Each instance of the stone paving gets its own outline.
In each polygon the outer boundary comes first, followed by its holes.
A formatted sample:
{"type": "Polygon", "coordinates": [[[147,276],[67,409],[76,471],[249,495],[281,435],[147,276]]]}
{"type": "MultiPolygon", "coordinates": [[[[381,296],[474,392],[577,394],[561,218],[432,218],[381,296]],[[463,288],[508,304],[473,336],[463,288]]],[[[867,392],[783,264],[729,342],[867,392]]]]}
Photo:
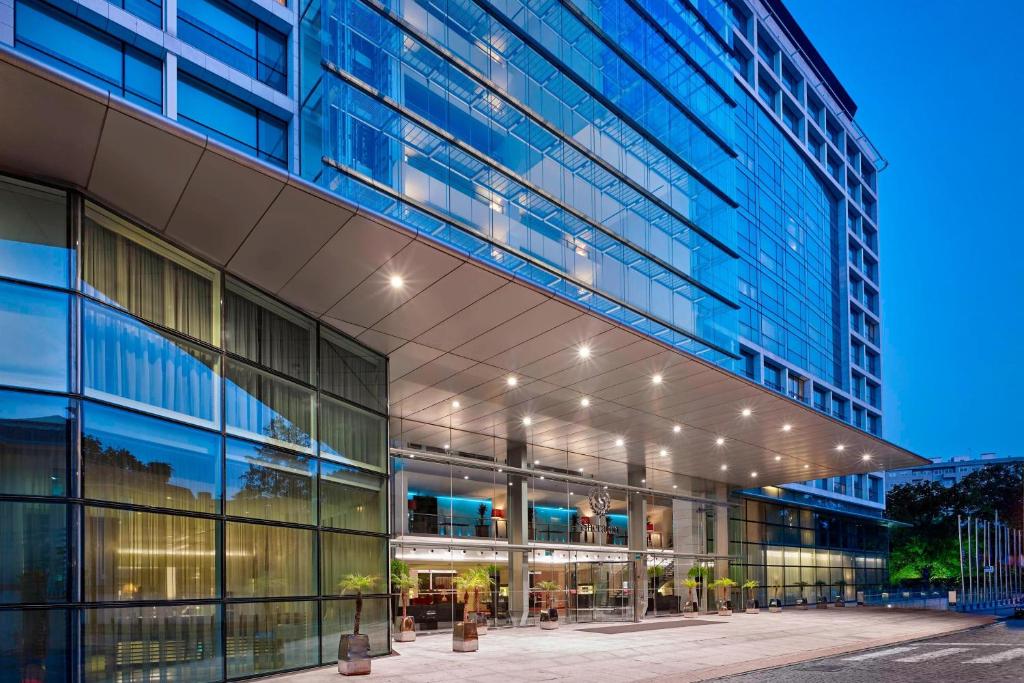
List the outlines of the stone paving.
{"type": "MultiPolygon", "coordinates": [[[[450,634],[421,635],[415,643],[395,643],[394,648],[401,655],[374,659],[371,680],[399,683],[547,681],[625,682],[630,681],[699,681],[791,664],[952,633],[993,623],[993,617],[961,615],[949,612],[850,608],[806,611],[788,609],[780,614],[735,614],[729,618],[702,614],[701,620],[715,623],[621,634],[594,633],[583,630],[595,625],[565,625],[554,631],[526,628],[492,630],[481,638],[478,653],[452,653],[450,634]]],[[[335,666],[275,677],[274,683],[322,683],[340,680],[335,666]]]]}

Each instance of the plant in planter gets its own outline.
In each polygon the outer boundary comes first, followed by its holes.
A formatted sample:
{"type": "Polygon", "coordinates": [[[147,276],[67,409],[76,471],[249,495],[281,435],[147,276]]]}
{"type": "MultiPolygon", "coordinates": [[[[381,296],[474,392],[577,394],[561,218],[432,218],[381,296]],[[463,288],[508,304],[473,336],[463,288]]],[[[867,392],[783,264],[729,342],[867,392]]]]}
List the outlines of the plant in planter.
{"type": "Polygon", "coordinates": [[[562,589],[556,582],[548,580],[537,584],[536,588],[540,591],[541,603],[541,607],[539,623],[541,629],[548,630],[558,629],[558,612],[554,600],[554,595],[562,589]]]}
{"type": "Polygon", "coordinates": [[[653,565],[647,568],[647,574],[649,581],[649,588],[653,610],[653,615],[657,617],[657,598],[660,581],[666,571],[663,565],[653,565]]]}
{"type": "Polygon", "coordinates": [[[804,610],[808,609],[808,604],[807,600],[805,596],[805,589],[809,584],[805,581],[802,580],[797,583],[800,588],[800,596],[797,601],[797,607],[804,610]]]}
{"type": "Polygon", "coordinates": [[[748,614],[755,614],[759,613],[759,604],[756,598],[754,597],[759,586],[759,582],[755,580],[748,580],[742,584],[741,588],[746,594],[747,598],[745,604],[745,608],[744,612],[748,614]]]}
{"type": "Polygon", "coordinates": [[[495,621],[495,625],[497,625],[500,585],[500,575],[501,567],[497,564],[489,564],[484,567],[490,582],[491,593],[492,617],[495,621]]]}
{"type": "MultiPolygon", "coordinates": [[[[490,580],[485,568],[471,568],[462,572],[454,578],[453,583],[457,593],[463,594],[463,610],[462,619],[455,623],[453,630],[453,652],[470,652],[478,650],[479,623],[476,614],[470,611],[470,594],[474,595],[479,605],[479,592],[488,586],[490,580]],[[481,578],[485,576],[486,582],[481,578]]],[[[486,629],[486,619],[483,628],[486,629]]]]}
{"type": "Polygon", "coordinates": [[[782,601],[780,597],[781,585],[777,582],[772,585],[773,595],[769,602],[769,613],[781,613],[782,609],[782,601]]]}
{"type": "Polygon", "coordinates": [[[710,577],[710,569],[704,566],[694,565],[687,572],[688,577],[697,581],[697,600],[698,604],[701,602],[703,593],[708,585],[708,581],[710,577]]]}
{"type": "Polygon", "coordinates": [[[828,605],[827,599],[825,596],[824,589],[827,585],[825,581],[820,579],[815,582],[816,590],[816,608],[821,609],[827,609],[828,605]]]}
{"type": "Polygon", "coordinates": [[[465,594],[463,622],[475,622],[478,635],[486,635],[488,626],[487,615],[482,609],[481,592],[490,588],[493,582],[487,567],[475,567],[466,570],[455,578],[455,584],[457,589],[465,594]],[[470,610],[470,595],[472,595],[472,610],[470,610]]]}
{"type": "Polygon", "coordinates": [[[478,517],[475,529],[476,535],[478,537],[486,538],[490,536],[490,522],[487,516],[488,511],[488,507],[485,503],[481,503],[478,507],[478,517]]]}
{"type": "Polygon", "coordinates": [[[731,591],[738,584],[729,577],[722,577],[709,584],[709,588],[720,591],[720,597],[718,601],[717,610],[718,615],[723,616],[731,616],[733,612],[730,597],[731,591]]]}
{"type": "Polygon", "coordinates": [[[570,542],[575,543],[579,543],[581,540],[581,533],[579,525],[579,516],[577,512],[573,512],[570,517],[570,542]]]}
{"type": "Polygon", "coordinates": [[[698,603],[694,600],[695,594],[695,590],[700,583],[694,578],[688,577],[682,581],[682,585],[687,588],[687,601],[683,609],[683,616],[686,618],[694,618],[698,615],[699,611],[698,603]]]}
{"type": "Polygon", "coordinates": [[[834,606],[838,608],[845,607],[845,587],[846,583],[844,579],[837,582],[837,587],[838,589],[836,593],[834,602],[834,606]]]}
{"type": "Polygon", "coordinates": [[[401,560],[396,559],[391,561],[391,577],[392,589],[398,592],[402,608],[402,616],[396,620],[396,627],[394,633],[394,639],[398,642],[411,642],[416,640],[415,622],[413,618],[408,615],[408,604],[410,592],[416,587],[416,581],[410,576],[408,564],[401,560]]]}
{"type": "Polygon", "coordinates": [[[378,578],[374,576],[349,574],[339,584],[342,594],[355,593],[355,605],[353,633],[340,635],[338,651],[338,672],[343,675],[365,675],[370,673],[371,665],[369,650],[369,636],[359,632],[363,605],[363,594],[371,591],[378,583],[378,578]]]}

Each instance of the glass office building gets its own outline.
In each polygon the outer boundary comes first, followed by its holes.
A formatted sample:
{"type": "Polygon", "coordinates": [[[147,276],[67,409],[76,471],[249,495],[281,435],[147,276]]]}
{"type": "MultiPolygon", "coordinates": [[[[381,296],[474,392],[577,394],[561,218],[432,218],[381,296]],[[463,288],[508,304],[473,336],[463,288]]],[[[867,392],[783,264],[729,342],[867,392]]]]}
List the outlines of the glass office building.
{"type": "MultiPolygon", "coordinates": [[[[495,589],[475,607],[499,624],[535,624],[546,580],[562,587],[552,598],[569,621],[627,620],[679,611],[691,568],[762,582],[760,600],[855,594],[887,583],[884,488],[851,445],[848,464],[833,453],[838,438],[883,450],[876,178],[886,163],[854,121],[857,106],[780,0],[141,0],[0,0],[0,78],[15,63],[107,99],[98,136],[125,136],[117,153],[89,155],[81,173],[54,171],[0,148],[0,271],[0,538],[9,550],[0,566],[0,683],[25,679],[86,681],[235,679],[331,662],[354,603],[337,585],[350,572],[382,577],[362,616],[375,653],[389,651],[388,560],[405,560],[416,578],[411,609],[421,628],[446,628],[469,600],[452,582],[467,567],[488,566],[495,589]],[[506,399],[487,382],[523,368],[498,341],[537,298],[572,313],[507,345],[528,355],[577,315],[575,334],[611,327],[624,368],[658,380],[677,363],[695,378],[693,403],[647,404],[635,389],[613,395],[617,412],[591,418],[577,413],[613,372],[544,377],[562,396],[506,399]],[[783,442],[775,428],[747,435],[734,407],[695,429],[699,416],[740,396],[748,407],[805,421],[823,434],[809,445],[783,442]],[[469,270],[469,264],[516,291],[499,306],[485,307],[455,287],[425,296],[416,280],[469,270]],[[520,305],[475,349],[423,334],[428,319],[454,299],[461,303],[440,317],[454,327],[465,310],[484,321],[520,305]],[[265,239],[257,267],[229,267],[245,239],[265,239]],[[564,425],[556,438],[520,419],[530,405],[564,425]],[[173,138],[153,148],[128,134],[127,118],[173,138]],[[753,451],[718,467],[732,434],[753,451]],[[404,276],[413,291],[398,296],[372,278],[404,276]],[[247,189],[241,178],[252,170],[275,189],[247,189]],[[487,407],[459,413],[458,397],[487,407]],[[304,209],[277,207],[302,195],[304,209]],[[153,158],[132,167],[138,148],[153,158]],[[405,244],[429,247],[405,258],[405,244]]],[[[62,111],[48,98],[8,126],[62,111]]],[[[84,139],[90,120],[85,112],[72,120],[84,139]]]]}

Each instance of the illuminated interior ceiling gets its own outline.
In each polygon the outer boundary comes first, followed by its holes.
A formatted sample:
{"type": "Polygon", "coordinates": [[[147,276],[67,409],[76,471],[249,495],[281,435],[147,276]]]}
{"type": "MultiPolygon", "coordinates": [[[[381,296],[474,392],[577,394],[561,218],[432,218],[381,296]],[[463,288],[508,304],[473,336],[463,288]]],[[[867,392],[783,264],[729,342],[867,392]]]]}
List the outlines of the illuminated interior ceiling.
{"type": "Polygon", "coordinates": [[[642,334],[439,245],[288,174],[238,154],[217,143],[99,92],[40,70],[21,57],[0,50],[0,124],[4,133],[0,166],[78,187],[191,251],[341,329],[390,357],[392,436],[402,445],[416,444],[480,454],[504,452],[506,438],[525,439],[539,459],[552,458],[571,470],[600,456],[609,470],[644,465],[649,486],[664,488],[681,475],[745,487],[912,466],[928,462],[918,456],[642,334]]]}

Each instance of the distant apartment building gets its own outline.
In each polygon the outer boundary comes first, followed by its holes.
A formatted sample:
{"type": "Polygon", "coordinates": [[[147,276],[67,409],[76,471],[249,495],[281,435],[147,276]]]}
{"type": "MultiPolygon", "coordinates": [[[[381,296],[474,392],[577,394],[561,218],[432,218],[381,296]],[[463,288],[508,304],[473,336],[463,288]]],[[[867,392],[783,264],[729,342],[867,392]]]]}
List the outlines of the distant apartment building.
{"type": "Polygon", "coordinates": [[[960,482],[967,476],[984,468],[997,466],[1018,464],[1024,462],[1024,456],[999,457],[994,453],[983,453],[977,459],[970,456],[955,456],[947,460],[935,459],[931,464],[890,471],[885,474],[886,492],[890,491],[896,486],[904,484],[913,484],[930,481],[949,487],[960,482]]]}

